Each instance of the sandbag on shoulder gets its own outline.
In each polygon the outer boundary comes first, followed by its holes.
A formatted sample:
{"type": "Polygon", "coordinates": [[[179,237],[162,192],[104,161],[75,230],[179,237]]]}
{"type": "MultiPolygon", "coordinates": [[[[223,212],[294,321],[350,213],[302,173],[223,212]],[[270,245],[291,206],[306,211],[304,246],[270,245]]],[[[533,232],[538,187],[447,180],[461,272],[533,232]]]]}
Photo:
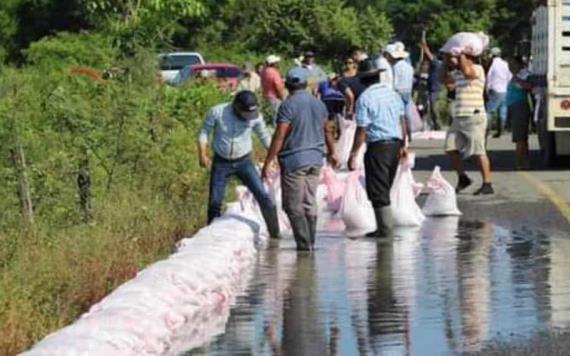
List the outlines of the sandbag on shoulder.
{"type": "Polygon", "coordinates": [[[344,195],[339,213],[346,227],[346,232],[347,236],[352,237],[362,236],[367,233],[375,231],[377,227],[374,213],[372,205],[367,196],[364,185],[364,178],[361,172],[356,171],[350,173],[347,178],[345,195],[344,195]]]}
{"type": "Polygon", "coordinates": [[[413,177],[412,170],[415,164],[415,154],[409,153],[407,159],[401,161],[393,184],[390,193],[391,205],[393,212],[394,226],[420,226],[426,218],[415,200],[417,190],[421,191],[421,186],[416,183],[413,177]]]}
{"type": "Polygon", "coordinates": [[[482,32],[475,33],[469,32],[461,32],[452,36],[441,49],[441,52],[457,55],[464,53],[469,55],[478,56],[482,55],[482,54],[489,45],[489,36],[482,32]]]}
{"type": "Polygon", "coordinates": [[[438,167],[437,165],[427,183],[427,187],[429,194],[424,205],[423,210],[424,215],[429,216],[457,216],[462,215],[457,206],[457,200],[455,190],[451,184],[442,176],[439,165],[438,167]]]}

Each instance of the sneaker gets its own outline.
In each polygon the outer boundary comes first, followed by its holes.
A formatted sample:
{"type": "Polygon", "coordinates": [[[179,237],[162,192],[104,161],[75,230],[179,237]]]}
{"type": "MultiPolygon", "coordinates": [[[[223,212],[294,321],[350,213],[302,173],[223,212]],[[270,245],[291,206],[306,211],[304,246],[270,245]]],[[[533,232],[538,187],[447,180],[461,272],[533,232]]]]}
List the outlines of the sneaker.
{"type": "Polygon", "coordinates": [[[459,176],[459,179],[456,188],[456,193],[458,193],[464,190],[472,184],[472,180],[465,174],[463,174],[459,176]]]}
{"type": "Polygon", "coordinates": [[[491,183],[483,183],[483,184],[480,189],[478,189],[475,193],[474,191],[474,195],[491,195],[495,193],[491,183]]]}

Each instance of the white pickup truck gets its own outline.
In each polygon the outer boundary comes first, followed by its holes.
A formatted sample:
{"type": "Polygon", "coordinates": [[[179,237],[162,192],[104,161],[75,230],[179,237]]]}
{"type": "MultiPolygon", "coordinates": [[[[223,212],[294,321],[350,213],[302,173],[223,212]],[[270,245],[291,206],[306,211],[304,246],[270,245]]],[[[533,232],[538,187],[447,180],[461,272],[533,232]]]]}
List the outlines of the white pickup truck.
{"type": "Polygon", "coordinates": [[[547,166],[557,165],[559,155],[570,155],[570,0],[546,0],[544,5],[537,8],[533,15],[532,42],[532,80],[536,86],[534,92],[537,104],[535,114],[542,156],[547,166]]]}
{"type": "Polygon", "coordinates": [[[161,76],[164,81],[167,82],[171,81],[178,73],[182,69],[187,66],[191,65],[202,64],[206,64],[201,54],[196,52],[172,52],[172,53],[159,54],[161,76]]]}

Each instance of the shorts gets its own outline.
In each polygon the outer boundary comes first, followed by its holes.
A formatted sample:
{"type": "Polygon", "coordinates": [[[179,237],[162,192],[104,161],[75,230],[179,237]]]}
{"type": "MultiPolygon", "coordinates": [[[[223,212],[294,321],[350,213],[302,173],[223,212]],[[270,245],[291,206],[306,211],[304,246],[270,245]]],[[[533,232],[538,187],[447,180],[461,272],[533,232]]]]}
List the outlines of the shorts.
{"type": "Polygon", "coordinates": [[[512,141],[516,143],[517,142],[521,142],[528,141],[529,133],[529,129],[531,121],[531,111],[528,102],[521,102],[508,106],[508,118],[511,123],[512,127],[512,141]]]}
{"type": "Polygon", "coordinates": [[[458,151],[465,157],[470,157],[476,155],[482,155],[486,154],[485,142],[486,140],[487,118],[485,113],[477,113],[470,117],[461,116],[454,118],[452,124],[448,130],[445,142],[445,152],[458,151]]]}

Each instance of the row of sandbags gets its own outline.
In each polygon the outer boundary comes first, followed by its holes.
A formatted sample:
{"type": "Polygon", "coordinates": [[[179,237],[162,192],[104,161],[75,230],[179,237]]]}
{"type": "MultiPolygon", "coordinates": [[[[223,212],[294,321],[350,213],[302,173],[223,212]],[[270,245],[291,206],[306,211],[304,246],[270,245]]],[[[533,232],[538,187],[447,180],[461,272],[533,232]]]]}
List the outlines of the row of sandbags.
{"type": "Polygon", "coordinates": [[[181,240],[175,253],[165,260],[155,263],[137,274],[134,279],[124,284],[91,308],[74,323],[46,337],[23,355],[155,355],[176,354],[203,345],[215,334],[223,332],[230,308],[236,296],[245,290],[255,261],[256,245],[262,243],[267,236],[262,233],[263,225],[249,214],[238,214],[234,212],[216,220],[213,224],[200,230],[194,237],[181,240]]]}
{"type": "MultiPolygon", "coordinates": [[[[425,185],[415,181],[412,171],[415,163],[415,155],[411,152],[406,159],[401,161],[397,171],[393,185],[390,192],[391,204],[395,226],[421,226],[426,216],[457,216],[462,215],[457,206],[455,190],[445,179],[440,172],[440,168],[436,167],[425,185]],[[428,195],[423,208],[419,207],[416,199],[424,190],[428,195]]],[[[339,173],[330,167],[325,167],[322,173],[322,182],[326,187],[327,193],[326,197],[328,209],[335,213],[345,224],[347,235],[352,236],[360,236],[376,229],[376,224],[373,209],[366,193],[364,179],[364,172],[360,170],[348,173],[339,173]]]]}

